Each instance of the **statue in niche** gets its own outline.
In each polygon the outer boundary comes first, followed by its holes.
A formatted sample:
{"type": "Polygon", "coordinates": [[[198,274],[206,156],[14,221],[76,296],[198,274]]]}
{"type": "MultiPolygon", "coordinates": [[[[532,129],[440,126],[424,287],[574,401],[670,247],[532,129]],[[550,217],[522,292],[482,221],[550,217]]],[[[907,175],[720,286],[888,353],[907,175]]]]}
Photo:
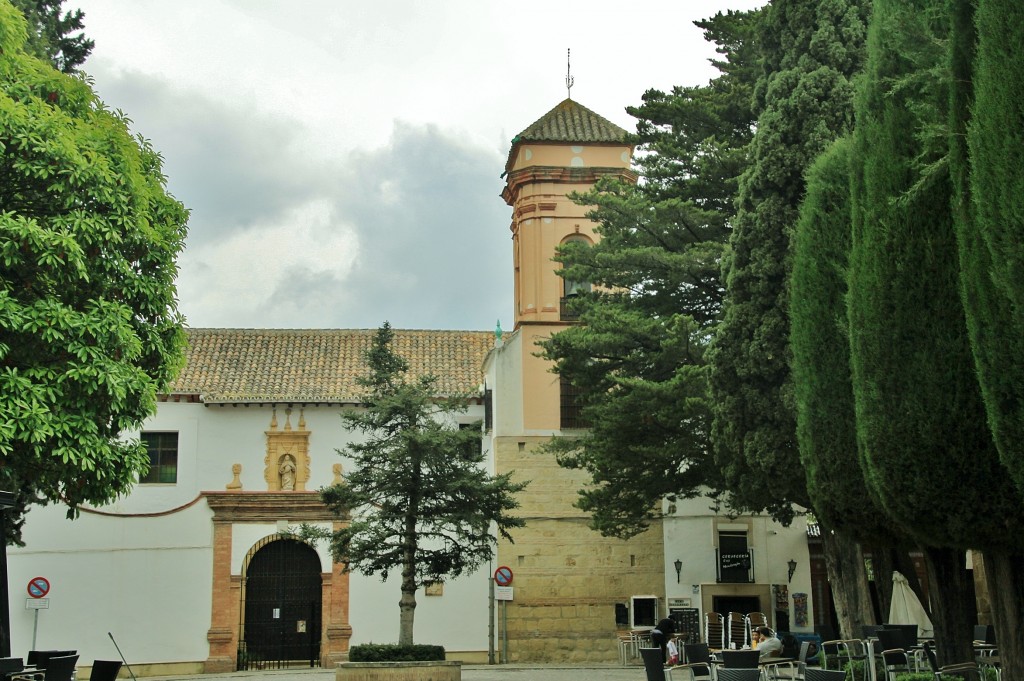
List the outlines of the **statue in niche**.
{"type": "Polygon", "coordinates": [[[290,454],[286,454],[280,460],[279,470],[280,480],[280,490],[285,491],[294,491],[296,482],[296,460],[290,454]]]}

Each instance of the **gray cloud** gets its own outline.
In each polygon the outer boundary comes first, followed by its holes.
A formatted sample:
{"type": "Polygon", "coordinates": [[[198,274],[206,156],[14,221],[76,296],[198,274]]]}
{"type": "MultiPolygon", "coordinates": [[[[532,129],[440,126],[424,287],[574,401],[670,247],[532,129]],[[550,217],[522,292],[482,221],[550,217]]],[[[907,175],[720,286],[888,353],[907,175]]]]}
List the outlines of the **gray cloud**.
{"type": "Polygon", "coordinates": [[[199,244],[251,226],[256,223],[277,221],[293,206],[318,194],[324,177],[313,164],[304,160],[298,148],[303,131],[299,122],[258,114],[247,107],[209,99],[195,92],[176,88],[160,78],[136,73],[101,73],[97,80],[103,83],[101,95],[108,105],[128,112],[135,130],[151,141],[163,155],[169,190],[191,210],[190,243],[199,244]]]}
{"type": "Polygon", "coordinates": [[[509,210],[499,198],[501,159],[494,151],[472,147],[432,126],[398,125],[389,144],[383,149],[353,154],[340,171],[335,207],[341,222],[352,225],[358,240],[357,258],[342,284],[346,293],[338,308],[326,313],[335,326],[374,326],[386,319],[398,328],[492,328],[497,318],[511,314],[511,245],[507,229],[509,210]]]}
{"type": "Polygon", "coordinates": [[[503,157],[493,149],[474,146],[436,126],[396,124],[391,138],[383,148],[310,158],[301,148],[307,132],[294,121],[263,115],[174,88],[152,76],[106,73],[101,97],[110,105],[129,111],[135,127],[163,153],[169,189],[193,211],[179,285],[181,307],[193,326],[278,327],[289,326],[373,328],[386,319],[399,328],[491,329],[500,316],[509,328],[512,302],[511,244],[508,233],[509,209],[499,197],[503,157]]]}

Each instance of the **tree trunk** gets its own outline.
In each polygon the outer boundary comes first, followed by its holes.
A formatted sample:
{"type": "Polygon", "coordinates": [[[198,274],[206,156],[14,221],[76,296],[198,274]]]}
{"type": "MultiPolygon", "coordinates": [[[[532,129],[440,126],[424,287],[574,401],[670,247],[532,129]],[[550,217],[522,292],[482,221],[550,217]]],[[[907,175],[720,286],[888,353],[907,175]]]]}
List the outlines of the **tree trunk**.
{"type": "Polygon", "coordinates": [[[416,605],[416,551],[417,547],[415,529],[416,518],[411,514],[406,519],[402,567],[401,595],[399,604],[400,608],[400,622],[399,645],[413,645],[414,639],[414,618],[416,605]]]}
{"type": "Polygon", "coordinates": [[[973,593],[969,582],[972,578],[965,566],[965,551],[945,548],[925,547],[924,554],[929,580],[933,622],[935,629],[935,646],[940,665],[974,660],[972,641],[974,618],[974,606],[969,595],[973,593]]]}
{"type": "MultiPolygon", "coordinates": [[[[932,617],[932,610],[924,591],[916,566],[910,554],[911,546],[907,543],[903,542],[894,547],[893,552],[895,569],[906,577],[911,590],[915,593],[926,611],[932,617]]],[[[885,611],[885,622],[888,618],[888,610],[885,611]]],[[[892,588],[890,582],[890,598],[892,588]]]]}
{"type": "Polygon", "coordinates": [[[863,624],[871,624],[875,622],[863,556],[860,546],[849,534],[822,529],[822,540],[827,572],[837,613],[837,617],[842,638],[860,638],[863,624]]]}
{"type": "Polygon", "coordinates": [[[983,556],[985,577],[991,601],[991,615],[996,634],[999,655],[1005,679],[1024,679],[1024,628],[1020,623],[1021,614],[1024,610],[1024,555],[1005,553],[985,552],[983,556]]]}
{"type": "Polygon", "coordinates": [[[413,645],[414,617],[416,605],[416,599],[415,594],[416,588],[414,580],[410,589],[407,584],[408,580],[403,576],[400,603],[400,622],[399,645],[413,645]]]}
{"type": "Polygon", "coordinates": [[[891,544],[880,540],[870,544],[874,580],[878,601],[878,610],[876,614],[876,622],[881,623],[886,622],[891,605],[892,595],[892,573],[895,568],[894,563],[895,552],[891,544]]]}

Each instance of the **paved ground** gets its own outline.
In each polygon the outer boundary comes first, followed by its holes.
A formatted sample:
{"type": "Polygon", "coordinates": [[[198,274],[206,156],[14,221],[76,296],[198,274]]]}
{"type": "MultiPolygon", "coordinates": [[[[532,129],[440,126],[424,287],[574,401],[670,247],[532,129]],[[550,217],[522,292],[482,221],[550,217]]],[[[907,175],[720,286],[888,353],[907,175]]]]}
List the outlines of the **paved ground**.
{"type": "MultiPolygon", "coordinates": [[[[645,675],[641,666],[624,667],[613,665],[508,665],[462,665],[462,681],[578,681],[582,678],[588,681],[644,681],[645,675]]],[[[314,669],[297,670],[273,670],[210,675],[186,676],[148,677],[144,681],[220,681],[334,681],[334,670],[314,669]]]]}

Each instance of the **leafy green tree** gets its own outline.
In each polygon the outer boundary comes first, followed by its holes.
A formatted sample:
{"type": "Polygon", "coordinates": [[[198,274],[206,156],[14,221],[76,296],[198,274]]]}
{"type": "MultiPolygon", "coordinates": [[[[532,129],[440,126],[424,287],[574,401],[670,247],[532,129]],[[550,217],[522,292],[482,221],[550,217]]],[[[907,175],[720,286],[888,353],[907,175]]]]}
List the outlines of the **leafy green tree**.
{"type": "Polygon", "coordinates": [[[28,504],[61,501],[73,518],[80,503],[107,503],[128,490],[149,465],[144,446],[119,439],[123,431],[136,429],[155,411],[157,393],[164,390],[183,360],[184,335],[175,295],[176,260],[186,235],[187,210],[167,193],[159,156],[145,140],[132,136],[124,116],[109,112],[84,80],[63,74],[25,52],[26,20],[8,2],[0,2],[0,347],[0,488],[18,492],[19,512],[8,514],[8,540],[20,541],[21,515],[28,504]]]}
{"type": "Polygon", "coordinates": [[[355,463],[344,482],[321,490],[323,501],[347,523],[335,532],[305,527],[306,538],[329,538],[335,559],[344,562],[348,569],[368,575],[380,574],[383,580],[397,567],[401,575],[399,644],[412,646],[416,589],[424,583],[461,575],[492,559],[497,538],[490,532],[493,525],[504,538],[513,541],[507,529],[525,525],[523,520],[508,514],[519,505],[514,498],[527,484],[511,482],[509,474],[490,476],[485,469],[479,429],[459,429],[450,422],[452,416],[467,409],[464,397],[438,395],[435,377],[407,378],[408,364],[392,347],[393,333],[387,322],[377,332],[367,356],[369,373],[358,382],[370,391],[363,397],[363,408],[349,410],[341,416],[348,429],[365,434],[367,439],[350,444],[341,452],[355,463]]]}
{"type": "Polygon", "coordinates": [[[660,499],[693,496],[716,478],[708,453],[709,414],[704,348],[720,307],[719,259],[728,233],[737,178],[744,166],[744,151],[752,133],[751,91],[756,75],[755,51],[749,42],[757,12],[729,12],[698,23],[725,58],[715,62],[721,74],[704,87],[676,87],[669,93],[648,91],[641,106],[627,110],[638,119],[635,141],[643,151],[637,159],[641,183],[604,182],[577,200],[594,208],[590,215],[597,222],[601,240],[591,248],[569,243],[559,254],[563,277],[602,285],[574,304],[581,323],[557,334],[543,345],[544,355],[555,362],[556,371],[581,389],[584,414],[592,427],[579,438],[555,438],[549,446],[562,466],[587,470],[595,484],[581,491],[577,506],[592,514],[592,526],[607,535],[629,537],[643,530],[649,520],[661,514],[660,499]]]}
{"type": "Polygon", "coordinates": [[[887,516],[923,546],[929,577],[939,595],[932,599],[938,651],[946,662],[972,655],[968,631],[975,615],[962,554],[967,547],[1000,552],[1020,543],[1005,529],[1021,521],[1021,502],[998,458],[990,436],[968,341],[965,314],[959,292],[959,265],[952,204],[949,95],[952,84],[948,47],[963,39],[964,19],[943,0],[875,0],[869,39],[868,69],[857,101],[853,182],[853,227],[848,296],[852,369],[860,451],[868,483],[887,516]]]}
{"type": "Polygon", "coordinates": [[[26,51],[35,56],[51,63],[55,68],[66,73],[72,73],[84,62],[91,52],[95,43],[81,32],[84,28],[84,13],[79,9],[62,13],[63,0],[11,0],[12,4],[23,13],[28,22],[29,28],[26,51]]]}

